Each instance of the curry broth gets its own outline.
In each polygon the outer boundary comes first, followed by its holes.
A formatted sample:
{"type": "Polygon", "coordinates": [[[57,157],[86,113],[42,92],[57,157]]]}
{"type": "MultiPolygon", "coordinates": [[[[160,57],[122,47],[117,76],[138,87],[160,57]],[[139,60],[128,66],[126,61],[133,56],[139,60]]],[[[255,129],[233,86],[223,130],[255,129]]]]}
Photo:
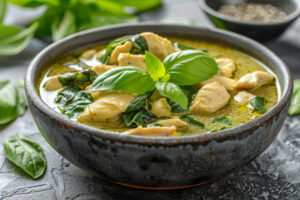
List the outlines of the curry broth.
{"type": "MultiPolygon", "coordinates": [[[[203,123],[206,128],[201,128],[193,126],[186,126],[188,127],[175,131],[180,135],[185,135],[202,134],[212,132],[215,130],[221,130],[225,127],[223,123],[212,122],[212,118],[225,116],[229,118],[232,123],[229,127],[240,125],[260,116],[261,114],[251,109],[246,106],[242,106],[237,102],[233,100],[233,95],[231,95],[229,103],[221,109],[213,113],[201,114],[191,114],[195,119],[203,123]]],[[[174,42],[178,42],[196,49],[204,49],[208,51],[207,53],[214,58],[228,58],[233,59],[236,65],[236,69],[232,78],[232,79],[237,80],[246,74],[256,71],[267,71],[273,75],[276,78],[274,73],[261,63],[255,59],[237,50],[221,45],[213,43],[179,38],[167,38],[174,42]]],[[[95,61],[99,55],[94,56],[94,58],[90,60],[81,60],[82,64],[79,68],[78,65],[72,63],[80,62],[77,56],[84,51],[79,51],[58,61],[45,70],[36,85],[38,91],[43,101],[56,111],[60,112],[55,103],[54,100],[59,90],[55,91],[47,91],[43,86],[51,76],[65,73],[87,68],[86,64],[93,65],[98,65],[95,61]]],[[[277,103],[279,95],[278,84],[276,79],[276,83],[260,86],[262,87],[250,92],[255,95],[265,97],[265,107],[269,110],[277,103]]],[[[91,123],[84,123],[86,124],[101,129],[117,132],[122,132],[131,129],[131,128],[126,127],[122,120],[116,120],[109,124],[91,123]]],[[[92,49],[100,50],[105,48],[105,45],[101,45],[93,48],[92,49]]],[[[175,117],[179,113],[172,113],[175,117]]]]}

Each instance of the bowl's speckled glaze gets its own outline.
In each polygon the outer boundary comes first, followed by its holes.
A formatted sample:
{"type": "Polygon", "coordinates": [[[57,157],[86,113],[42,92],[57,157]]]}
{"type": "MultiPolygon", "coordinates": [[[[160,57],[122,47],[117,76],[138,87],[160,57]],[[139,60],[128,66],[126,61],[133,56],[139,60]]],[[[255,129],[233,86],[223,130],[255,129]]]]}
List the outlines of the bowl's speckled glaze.
{"type": "Polygon", "coordinates": [[[203,183],[217,179],[243,166],[261,154],[272,142],[281,128],[286,117],[292,93],[292,81],[289,71],[283,62],[269,50],[255,41],[233,33],[220,30],[180,25],[171,25],[147,23],[139,24],[120,25],[103,28],[95,29],[75,34],[49,46],[37,55],[30,65],[26,75],[25,85],[26,93],[33,117],[42,134],[52,147],[63,156],[74,164],[97,175],[115,182],[149,188],[176,188],[203,183]],[[59,58],[76,50],[103,43],[123,35],[139,33],[145,31],[149,31],[168,36],[184,37],[208,40],[229,45],[246,53],[260,60],[269,66],[277,74],[281,87],[282,94],[278,103],[269,111],[260,117],[242,125],[211,134],[168,138],[159,137],[155,138],[132,136],[126,136],[87,126],[68,119],[67,117],[54,111],[43,102],[36,91],[35,84],[43,69],[59,58]]]}

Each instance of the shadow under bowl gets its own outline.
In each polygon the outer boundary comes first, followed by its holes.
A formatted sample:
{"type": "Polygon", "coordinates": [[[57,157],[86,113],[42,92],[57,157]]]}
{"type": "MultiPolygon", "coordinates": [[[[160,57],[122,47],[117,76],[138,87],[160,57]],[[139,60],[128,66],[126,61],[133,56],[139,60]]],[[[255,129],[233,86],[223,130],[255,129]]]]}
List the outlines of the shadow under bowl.
{"type": "Polygon", "coordinates": [[[274,39],[280,36],[297,18],[300,14],[300,1],[296,0],[255,0],[251,1],[247,0],[199,0],[200,7],[214,24],[221,29],[228,30],[239,33],[252,38],[259,41],[266,41],[274,39]],[[280,8],[287,14],[286,18],[282,21],[278,22],[266,23],[250,22],[239,20],[229,16],[222,14],[217,11],[222,5],[235,5],[248,2],[254,2],[259,3],[270,4],[280,8]]]}
{"type": "Polygon", "coordinates": [[[25,87],[30,109],[35,122],[43,136],[54,149],[69,161],[83,169],[89,171],[93,174],[112,181],[126,185],[133,185],[151,189],[179,188],[213,181],[242,167],[260,155],[273,141],[285,121],[292,93],[292,80],[287,67],[275,54],[257,42],[237,34],[217,29],[179,25],[172,25],[149,23],[121,25],[95,29],[75,34],[49,46],[39,53],[29,66],[25,80],[25,87]],[[71,120],[52,109],[42,101],[35,86],[45,68],[62,57],[80,49],[106,43],[118,37],[130,34],[135,34],[147,31],[151,31],[162,35],[188,38],[197,40],[212,41],[218,44],[227,45],[244,52],[256,58],[271,68],[278,77],[281,87],[281,95],[278,103],[269,111],[263,115],[251,121],[236,127],[210,134],[179,137],[159,137],[155,138],[123,135],[104,130],[100,130],[71,120]]]}

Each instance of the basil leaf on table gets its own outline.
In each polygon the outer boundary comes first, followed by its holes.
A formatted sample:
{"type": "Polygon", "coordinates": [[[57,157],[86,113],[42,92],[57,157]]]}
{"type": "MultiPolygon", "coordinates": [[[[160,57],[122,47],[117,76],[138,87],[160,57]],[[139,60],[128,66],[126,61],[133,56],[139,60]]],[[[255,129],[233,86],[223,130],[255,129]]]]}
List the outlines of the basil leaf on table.
{"type": "Polygon", "coordinates": [[[184,121],[185,121],[190,124],[197,126],[201,128],[205,128],[205,125],[201,122],[194,119],[194,118],[187,115],[180,115],[179,118],[184,121]]]}
{"type": "Polygon", "coordinates": [[[19,6],[29,8],[33,8],[41,6],[47,4],[52,5],[56,5],[60,2],[57,0],[8,0],[9,2],[19,6]]]}
{"type": "Polygon", "coordinates": [[[145,0],[141,1],[133,0],[112,0],[112,1],[124,6],[129,7],[135,8],[136,10],[140,12],[155,8],[156,7],[160,6],[162,4],[162,0],[145,0]]]}
{"type": "Polygon", "coordinates": [[[159,79],[165,75],[165,67],[161,61],[154,55],[148,51],[146,51],[145,54],[145,61],[147,70],[150,75],[154,81],[158,81],[159,79]]]}
{"type": "Polygon", "coordinates": [[[74,84],[69,86],[58,92],[57,96],[55,99],[55,103],[59,105],[58,109],[60,109],[62,113],[70,117],[73,117],[83,112],[86,107],[93,102],[93,98],[91,96],[88,92],[84,90],[80,90],[80,88],[76,85],[74,84]]]}
{"type": "Polygon", "coordinates": [[[149,91],[153,91],[155,87],[154,82],[149,75],[140,69],[136,67],[122,67],[118,68],[115,68],[108,71],[104,73],[97,77],[98,78],[94,81],[89,89],[89,91],[107,90],[117,90],[129,92],[134,93],[139,93],[141,94],[149,91]]]}
{"type": "Polygon", "coordinates": [[[170,74],[170,79],[169,81],[177,85],[192,85],[201,82],[205,81],[213,76],[217,73],[219,69],[217,64],[213,58],[204,52],[199,50],[185,50],[176,52],[166,57],[163,62],[166,68],[167,73],[170,74]]]}
{"type": "Polygon", "coordinates": [[[24,112],[25,107],[24,102],[24,98],[22,94],[19,90],[19,89],[14,86],[9,80],[1,80],[0,83],[0,126],[2,127],[14,120],[19,116],[23,114],[24,112]]]}
{"type": "Polygon", "coordinates": [[[56,19],[51,25],[52,33],[52,37],[54,41],[57,41],[63,38],[76,32],[76,28],[75,17],[73,13],[69,11],[66,11],[61,19],[56,19]]]}
{"type": "Polygon", "coordinates": [[[29,136],[18,134],[15,135],[10,137],[4,141],[4,152],[7,158],[14,164],[20,168],[34,179],[41,177],[44,173],[46,169],[47,162],[44,154],[43,151],[39,145],[32,140],[29,136]]]}
{"type": "Polygon", "coordinates": [[[300,114],[300,80],[295,80],[294,83],[294,87],[293,94],[290,106],[288,113],[290,115],[295,115],[300,114]]]}
{"type": "Polygon", "coordinates": [[[38,25],[39,24],[35,23],[28,27],[28,28],[24,29],[20,27],[3,25],[0,24],[0,55],[6,55],[4,56],[16,54],[22,51],[28,45],[32,38],[38,25]]]}
{"type": "Polygon", "coordinates": [[[0,0],[0,22],[1,24],[3,20],[6,12],[7,4],[6,0],[0,0]]]}
{"type": "Polygon", "coordinates": [[[172,100],[181,106],[185,109],[187,108],[188,103],[188,99],[184,93],[180,88],[180,87],[172,83],[166,82],[156,82],[156,88],[159,94],[168,98],[172,100]]]}
{"type": "Polygon", "coordinates": [[[228,117],[224,116],[222,117],[216,117],[211,121],[214,123],[221,123],[229,125],[232,125],[232,123],[228,117]]]}
{"type": "Polygon", "coordinates": [[[262,97],[257,96],[250,99],[250,104],[252,108],[256,111],[263,113],[267,112],[267,110],[265,106],[264,107],[265,101],[266,100],[262,97]]]}

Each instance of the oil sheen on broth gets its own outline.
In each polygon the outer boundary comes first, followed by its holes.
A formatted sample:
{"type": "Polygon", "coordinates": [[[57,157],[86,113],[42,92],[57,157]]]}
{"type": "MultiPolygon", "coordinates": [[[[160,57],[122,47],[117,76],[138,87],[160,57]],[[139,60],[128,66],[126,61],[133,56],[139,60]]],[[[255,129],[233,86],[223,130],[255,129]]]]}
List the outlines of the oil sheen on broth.
{"type": "MultiPolygon", "coordinates": [[[[233,81],[233,89],[224,86],[221,80],[220,84],[226,88],[229,95],[230,95],[228,103],[215,111],[211,112],[191,112],[191,107],[180,113],[172,113],[166,117],[155,118],[147,124],[158,124],[158,127],[165,128],[162,126],[173,126],[171,121],[171,125],[159,124],[162,120],[173,119],[178,120],[174,125],[177,129],[170,134],[162,133],[164,135],[147,133],[145,135],[143,131],[136,131],[133,135],[156,136],[181,136],[197,134],[209,134],[216,131],[225,129],[240,125],[256,118],[264,113],[256,109],[250,104],[250,100],[255,97],[262,97],[264,100],[264,108],[269,111],[277,102],[280,94],[279,93],[277,81],[275,74],[262,63],[252,57],[232,48],[220,44],[203,41],[192,40],[183,38],[175,38],[171,37],[167,39],[173,43],[187,46],[197,50],[204,50],[212,57],[216,60],[220,68],[233,62],[235,67],[231,75],[217,74],[233,81]],[[249,88],[249,84],[237,86],[237,82],[242,81],[241,78],[246,75],[252,73],[252,79],[255,78],[254,72],[265,72],[274,78],[267,80],[260,86],[249,88]],[[199,126],[192,123],[188,120],[180,117],[187,114],[191,119],[203,124],[203,126],[199,126]],[[185,125],[177,125],[179,120],[185,122],[185,125]],[[240,100],[248,101],[242,104],[240,100]],[[250,93],[250,97],[246,96],[250,93]]],[[[54,77],[68,73],[73,73],[99,65],[99,57],[103,54],[102,50],[105,49],[106,45],[101,45],[89,49],[76,52],[71,55],[65,57],[46,68],[36,86],[43,101],[51,108],[60,113],[62,110],[55,100],[59,91],[63,90],[66,86],[47,89],[46,83],[54,77]]],[[[107,122],[80,121],[83,123],[98,128],[120,133],[128,133],[136,128],[126,126],[121,116],[107,122]]],[[[195,85],[198,91],[205,86],[219,81],[216,78],[216,81],[210,81],[195,85]]],[[[165,98],[160,95],[157,98],[154,93],[148,100],[153,101],[156,99],[165,98]]],[[[90,83],[86,85],[82,84],[80,88],[84,91],[90,83]]],[[[69,117],[73,120],[77,120],[79,114],[69,117]]],[[[180,51],[180,46],[176,46],[176,51],[180,51]]],[[[259,82],[262,78],[258,76],[257,81],[259,82]]],[[[145,37],[149,46],[150,41],[145,37]]],[[[195,99],[189,104],[193,105],[195,99]]],[[[148,127],[145,123],[142,127],[148,127]]],[[[150,126],[149,131],[153,131],[150,126]]],[[[196,98],[198,93],[193,96],[196,98]]],[[[151,52],[155,55],[156,52],[151,52]]]]}

